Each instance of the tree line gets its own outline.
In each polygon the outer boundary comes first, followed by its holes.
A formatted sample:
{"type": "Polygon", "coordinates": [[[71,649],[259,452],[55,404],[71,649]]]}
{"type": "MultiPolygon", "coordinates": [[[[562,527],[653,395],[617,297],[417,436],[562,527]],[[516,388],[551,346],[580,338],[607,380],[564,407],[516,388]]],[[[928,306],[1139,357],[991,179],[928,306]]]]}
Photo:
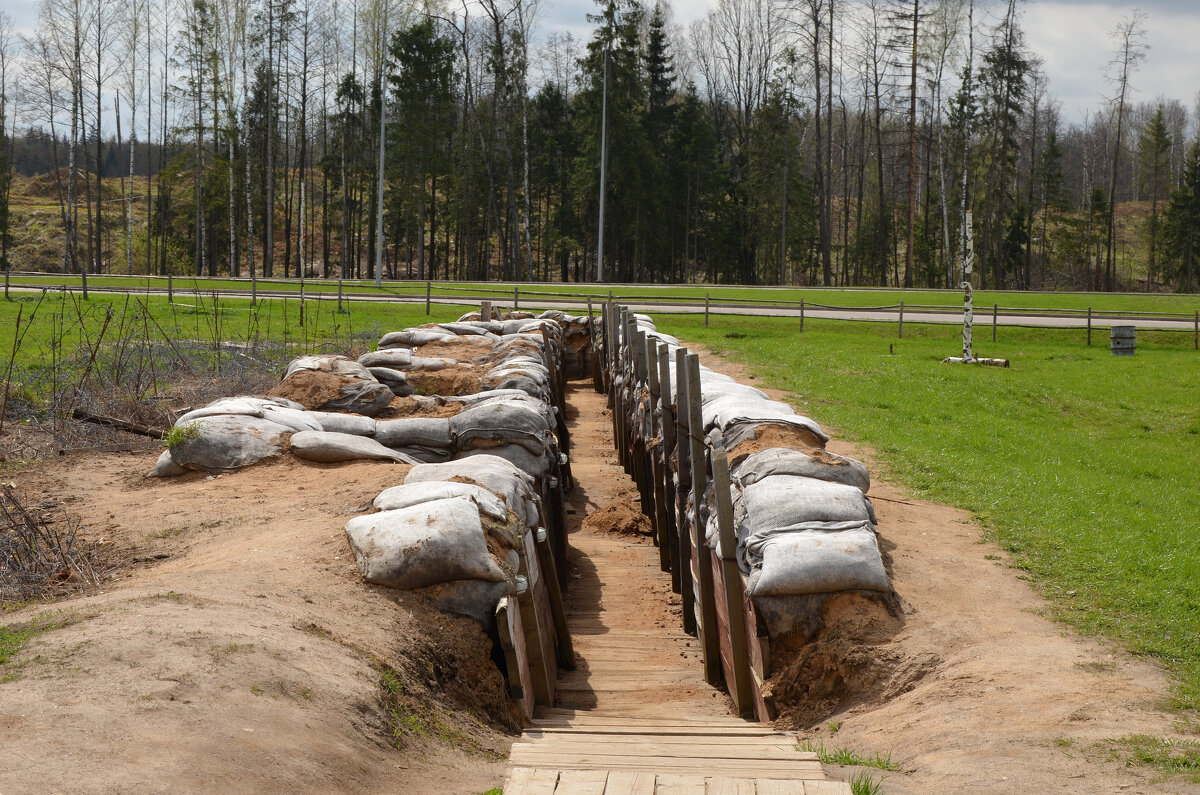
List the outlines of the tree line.
{"type": "Polygon", "coordinates": [[[1017,0],[720,0],[686,31],[673,23],[668,8],[635,0],[599,0],[587,40],[539,32],[540,0],[460,0],[421,4],[382,0],[40,0],[37,26],[19,35],[0,18],[0,254],[4,266],[46,270],[281,277],[644,281],[956,287],[968,248],[975,253],[978,287],[1194,290],[1200,249],[1200,160],[1195,129],[1200,113],[1173,99],[1135,102],[1138,66],[1146,55],[1144,14],[1133,12],[1112,32],[1110,68],[1096,79],[1107,98],[1080,121],[1066,121],[1036,57],[1027,47],[1017,0]],[[61,254],[55,262],[10,262],[10,193],[14,172],[50,174],[62,230],[61,254]],[[972,246],[964,238],[968,213],[973,220],[972,246]]]}

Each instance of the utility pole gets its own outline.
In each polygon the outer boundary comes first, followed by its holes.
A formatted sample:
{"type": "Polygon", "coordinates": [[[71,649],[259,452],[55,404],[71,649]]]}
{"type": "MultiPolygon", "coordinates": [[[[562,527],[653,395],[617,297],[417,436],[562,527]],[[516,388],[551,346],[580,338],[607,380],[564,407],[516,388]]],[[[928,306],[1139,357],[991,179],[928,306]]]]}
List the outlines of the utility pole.
{"type": "Polygon", "coordinates": [[[607,151],[607,83],[608,57],[612,31],[612,21],[610,17],[608,34],[605,42],[602,83],[602,115],[599,203],[599,217],[596,277],[598,282],[604,282],[604,244],[605,222],[606,179],[607,151]]]}

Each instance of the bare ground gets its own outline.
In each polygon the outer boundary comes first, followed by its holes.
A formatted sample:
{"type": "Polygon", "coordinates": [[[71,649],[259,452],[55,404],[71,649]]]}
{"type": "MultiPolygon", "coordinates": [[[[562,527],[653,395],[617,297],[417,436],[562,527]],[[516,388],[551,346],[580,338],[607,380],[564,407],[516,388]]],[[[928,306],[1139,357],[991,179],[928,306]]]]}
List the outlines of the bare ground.
{"type": "MultiPolygon", "coordinates": [[[[0,626],[14,626],[51,612],[63,626],[37,635],[0,673],[0,792],[217,790],[477,793],[499,784],[514,723],[502,699],[488,639],[474,622],[439,615],[418,599],[362,584],[340,528],[382,488],[400,482],[404,468],[389,464],[308,465],[287,460],[212,479],[197,474],[169,481],[145,481],[153,452],[70,457],[28,469],[16,480],[24,492],[64,503],[90,530],[128,553],[133,565],[97,594],[5,614],[0,626]],[[380,677],[391,672],[402,685],[387,707],[381,698],[380,677]]],[[[919,500],[877,480],[872,490],[890,572],[904,609],[898,618],[855,626],[853,605],[837,624],[851,629],[828,658],[849,687],[830,687],[825,703],[785,711],[784,722],[824,745],[892,755],[901,770],[882,775],[888,792],[1171,792],[1197,789],[1183,778],[1163,780],[1108,753],[1106,740],[1137,733],[1178,737],[1173,715],[1160,709],[1170,684],[1160,669],[1095,641],[1078,637],[1043,616],[1045,603],[966,513],[919,500]]],[[[609,562],[619,571],[630,554],[657,555],[650,542],[616,535],[612,562],[599,547],[587,560],[574,559],[576,577],[604,579],[609,562]]],[[[658,598],[624,600],[641,624],[678,627],[678,602],[664,585],[658,598]]],[[[624,486],[584,484],[571,507],[581,514],[629,498],[624,486]]],[[[586,479],[583,455],[612,456],[579,438],[575,447],[576,475],[586,479]]],[[[869,450],[834,441],[830,449],[863,458],[876,474],[869,450]]],[[[753,383],[738,367],[708,357],[709,364],[753,383]]],[[[698,666],[690,647],[677,657],[698,666]]]]}

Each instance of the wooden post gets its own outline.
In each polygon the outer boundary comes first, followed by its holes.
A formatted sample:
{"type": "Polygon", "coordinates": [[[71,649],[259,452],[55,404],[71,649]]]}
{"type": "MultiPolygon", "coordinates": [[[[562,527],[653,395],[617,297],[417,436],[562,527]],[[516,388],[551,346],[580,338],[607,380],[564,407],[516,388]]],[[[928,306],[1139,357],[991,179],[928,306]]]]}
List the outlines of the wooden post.
{"type": "Polygon", "coordinates": [[[730,652],[729,666],[731,670],[726,672],[726,685],[738,713],[743,717],[751,717],[754,713],[754,705],[743,602],[742,577],[736,558],[737,535],[735,530],[730,478],[727,455],[723,445],[713,446],[711,455],[715,504],[720,538],[720,564],[728,623],[730,652]]]}
{"type": "Polygon", "coordinates": [[[664,435],[665,419],[666,413],[660,380],[660,366],[657,343],[653,338],[646,338],[646,353],[652,422],[653,426],[652,440],[657,442],[648,445],[653,493],[654,512],[653,519],[656,541],[659,548],[660,569],[665,572],[670,572],[669,547],[666,522],[667,510],[665,502],[667,492],[664,481],[665,469],[660,451],[665,450],[664,435]]]}
{"type": "Polygon", "coordinates": [[[993,309],[992,339],[993,342],[996,342],[997,338],[998,306],[998,304],[994,304],[993,309]]]}
{"type": "Polygon", "coordinates": [[[337,312],[340,314],[343,310],[343,280],[339,275],[338,282],[337,305],[337,312]]]}
{"type": "Polygon", "coordinates": [[[537,556],[538,561],[542,568],[548,592],[552,616],[556,632],[556,646],[559,665],[564,668],[573,669],[576,664],[575,659],[556,562],[548,535],[540,527],[535,533],[537,556]]]}
{"type": "Polygon", "coordinates": [[[1090,347],[1092,343],[1092,308],[1089,306],[1087,310],[1087,345],[1090,347]]]}
{"type": "Polygon", "coordinates": [[[1197,310],[1194,317],[1194,350],[1200,350],[1200,310],[1197,310]]]}
{"type": "Polygon", "coordinates": [[[514,290],[513,303],[513,311],[515,312],[519,310],[519,286],[514,285],[513,292],[514,290]]]}
{"type": "Polygon", "coordinates": [[[5,269],[4,276],[4,297],[5,301],[10,300],[9,289],[10,273],[8,269],[5,269]]]}
{"type": "Polygon", "coordinates": [[[902,339],[903,337],[904,313],[904,302],[902,299],[899,303],[898,330],[898,337],[902,339]]]}
{"type": "Polygon", "coordinates": [[[804,332],[805,316],[805,302],[803,298],[801,298],[800,303],[800,332],[804,332]]]}
{"type": "Polygon", "coordinates": [[[167,285],[168,287],[168,302],[173,304],[173,278],[172,274],[168,271],[167,285]]]}
{"type": "Polygon", "coordinates": [[[660,387],[660,404],[662,408],[662,417],[661,426],[662,440],[661,455],[662,461],[667,550],[666,554],[667,566],[666,571],[671,571],[673,592],[679,593],[679,572],[678,568],[679,546],[675,509],[675,479],[670,460],[670,456],[675,447],[676,438],[675,413],[671,398],[669,347],[666,343],[659,343],[658,356],[660,387]]]}
{"type": "Polygon", "coordinates": [[[481,322],[490,322],[492,314],[492,301],[481,301],[481,322]]]}
{"type": "Polygon", "coordinates": [[[431,314],[431,280],[429,280],[426,285],[425,308],[425,313],[427,316],[431,314]]]}
{"type": "Polygon", "coordinates": [[[700,605],[698,628],[702,646],[706,682],[714,686],[721,681],[718,632],[714,596],[711,557],[705,544],[705,532],[700,523],[701,506],[703,502],[707,484],[706,460],[701,407],[701,388],[698,355],[690,352],[687,357],[687,372],[689,383],[689,420],[690,460],[692,475],[692,491],[693,519],[691,525],[692,560],[697,567],[697,595],[700,605]]]}
{"type": "Polygon", "coordinates": [[[709,308],[710,298],[709,293],[706,292],[705,299],[705,315],[704,319],[706,328],[709,327],[709,308]]]}
{"type": "Polygon", "coordinates": [[[686,509],[686,494],[691,482],[690,453],[690,430],[689,395],[692,388],[687,378],[686,349],[678,347],[676,351],[677,427],[678,472],[679,482],[676,493],[678,524],[678,559],[674,564],[679,572],[679,591],[681,597],[683,631],[696,635],[695,598],[691,564],[691,534],[684,531],[688,524],[686,509]]]}

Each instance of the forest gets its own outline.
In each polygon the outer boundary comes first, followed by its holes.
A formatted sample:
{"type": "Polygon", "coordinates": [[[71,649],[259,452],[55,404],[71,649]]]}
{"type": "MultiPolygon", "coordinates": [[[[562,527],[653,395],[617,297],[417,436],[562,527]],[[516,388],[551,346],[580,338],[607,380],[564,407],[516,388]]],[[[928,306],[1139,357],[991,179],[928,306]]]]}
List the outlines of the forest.
{"type": "Polygon", "coordinates": [[[977,288],[1195,291],[1200,271],[1200,92],[1193,109],[1138,82],[1138,67],[1147,56],[1144,13],[1132,10],[1099,46],[1110,50],[1109,68],[1096,76],[1097,105],[1080,119],[1067,118],[1024,34],[1020,0],[719,0],[687,29],[674,22],[670,6],[631,0],[598,0],[583,37],[546,29],[547,0],[89,0],[39,0],[36,25],[27,31],[0,17],[0,263],[5,269],[93,273],[228,275],[232,277],[738,283],[841,286],[958,287],[968,257],[977,288]]]}

